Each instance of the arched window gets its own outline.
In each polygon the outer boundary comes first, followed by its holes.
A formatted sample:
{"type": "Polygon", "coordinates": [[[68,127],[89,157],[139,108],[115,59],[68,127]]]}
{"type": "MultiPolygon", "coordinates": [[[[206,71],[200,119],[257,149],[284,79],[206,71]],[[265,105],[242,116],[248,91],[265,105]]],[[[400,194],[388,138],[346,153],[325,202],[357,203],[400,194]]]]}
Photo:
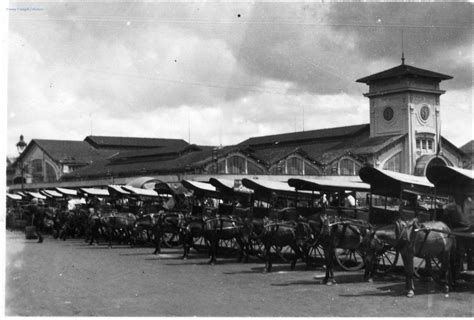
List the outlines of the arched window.
{"type": "Polygon", "coordinates": [[[397,172],[401,172],[401,152],[399,152],[386,161],[383,167],[384,170],[388,170],[397,172]]]}
{"type": "Polygon", "coordinates": [[[291,158],[290,157],[287,161],[287,174],[296,175],[302,175],[304,174],[303,165],[303,160],[295,157],[291,158]]]}
{"type": "Polygon", "coordinates": [[[35,159],[31,161],[31,171],[33,183],[38,182],[43,182],[43,161],[40,159],[35,159]]]}
{"type": "Polygon", "coordinates": [[[242,157],[238,156],[232,156],[227,159],[227,163],[228,173],[233,174],[245,174],[246,172],[246,161],[247,160],[242,157]]]}
{"type": "Polygon", "coordinates": [[[339,174],[342,175],[357,175],[361,167],[361,165],[360,165],[351,159],[347,158],[344,158],[339,161],[339,174]]]}

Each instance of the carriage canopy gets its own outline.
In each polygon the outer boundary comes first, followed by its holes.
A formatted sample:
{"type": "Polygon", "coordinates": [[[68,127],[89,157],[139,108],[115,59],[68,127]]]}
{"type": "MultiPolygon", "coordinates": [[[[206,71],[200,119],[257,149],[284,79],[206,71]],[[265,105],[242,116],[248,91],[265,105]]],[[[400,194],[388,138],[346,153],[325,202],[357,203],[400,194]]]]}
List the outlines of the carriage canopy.
{"type": "Polygon", "coordinates": [[[226,193],[220,192],[212,185],[210,183],[202,182],[187,180],[182,180],[182,185],[186,188],[193,191],[195,196],[200,197],[208,197],[218,199],[227,199],[232,197],[226,193]]]}
{"type": "Polygon", "coordinates": [[[370,167],[364,167],[359,170],[359,175],[363,182],[370,184],[372,193],[374,194],[383,195],[391,197],[400,197],[403,193],[420,194],[434,194],[434,185],[425,177],[416,176],[370,167]]]}
{"type": "Polygon", "coordinates": [[[209,183],[215,187],[218,192],[225,194],[237,200],[249,199],[249,195],[250,196],[254,193],[253,190],[247,188],[241,185],[236,187],[235,182],[231,180],[225,179],[210,178],[209,183]]]}
{"type": "Polygon", "coordinates": [[[108,185],[108,191],[110,195],[114,195],[113,194],[122,196],[126,195],[130,195],[132,193],[122,188],[124,186],[118,185],[108,185]]]}
{"type": "Polygon", "coordinates": [[[71,189],[56,187],[55,190],[60,193],[67,196],[76,196],[78,195],[76,190],[72,189],[71,189]]]}
{"type": "Polygon", "coordinates": [[[352,191],[370,191],[370,185],[361,181],[360,179],[355,179],[351,177],[351,180],[345,180],[336,178],[334,179],[309,179],[293,178],[288,180],[288,184],[298,190],[323,191],[339,191],[343,190],[352,191]]]}
{"type": "Polygon", "coordinates": [[[149,189],[139,188],[126,185],[127,186],[122,186],[122,190],[123,189],[129,192],[133,195],[151,197],[157,197],[159,196],[157,192],[155,190],[149,189]]]}
{"type": "Polygon", "coordinates": [[[273,195],[284,198],[295,199],[299,197],[311,198],[313,194],[307,191],[298,191],[293,187],[288,185],[288,183],[276,181],[265,180],[261,180],[242,178],[242,184],[247,188],[254,190],[255,198],[260,200],[267,201],[272,199],[273,195]]]}
{"type": "Polygon", "coordinates": [[[14,200],[21,200],[22,198],[23,197],[17,194],[12,194],[8,193],[6,194],[7,198],[14,200]]]}
{"type": "Polygon", "coordinates": [[[80,191],[86,195],[102,197],[109,196],[111,195],[107,189],[91,188],[80,188],[80,191]]]}
{"type": "Polygon", "coordinates": [[[432,166],[427,168],[427,179],[434,184],[438,193],[446,195],[474,196],[474,171],[472,170],[443,166],[432,166]]]}
{"type": "Polygon", "coordinates": [[[60,193],[55,190],[49,190],[44,189],[46,190],[40,190],[39,192],[44,195],[48,197],[55,198],[62,198],[63,196],[64,195],[60,193]]]}

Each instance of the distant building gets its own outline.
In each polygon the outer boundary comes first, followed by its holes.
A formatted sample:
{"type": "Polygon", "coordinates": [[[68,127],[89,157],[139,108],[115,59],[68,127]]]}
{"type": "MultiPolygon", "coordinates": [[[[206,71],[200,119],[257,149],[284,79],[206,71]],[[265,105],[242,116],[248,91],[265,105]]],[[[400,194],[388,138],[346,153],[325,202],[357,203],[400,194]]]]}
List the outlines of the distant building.
{"type": "Polygon", "coordinates": [[[188,145],[184,140],[172,139],[137,138],[94,136],[87,136],[84,141],[66,140],[56,140],[34,139],[30,141],[26,148],[16,160],[9,167],[9,174],[12,184],[21,184],[23,179],[23,184],[32,184],[54,182],[59,180],[63,175],[70,174],[79,169],[124,151],[137,150],[141,150],[149,148],[164,148],[171,145],[184,146],[188,145]]]}

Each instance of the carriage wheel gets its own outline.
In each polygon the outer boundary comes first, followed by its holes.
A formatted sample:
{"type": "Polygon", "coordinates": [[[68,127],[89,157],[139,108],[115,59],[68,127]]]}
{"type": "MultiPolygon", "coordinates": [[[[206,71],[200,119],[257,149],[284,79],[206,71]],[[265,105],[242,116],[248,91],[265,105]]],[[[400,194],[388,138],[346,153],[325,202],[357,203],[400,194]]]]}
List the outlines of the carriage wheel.
{"type": "Polygon", "coordinates": [[[179,234],[180,233],[164,233],[162,238],[163,242],[164,245],[170,248],[174,248],[179,247],[182,245],[180,241],[179,234]]]}
{"type": "Polygon", "coordinates": [[[251,250],[251,254],[259,258],[260,259],[264,260],[265,256],[265,248],[262,242],[254,239],[252,239],[251,241],[250,239],[251,250]]]}
{"type": "Polygon", "coordinates": [[[219,247],[230,253],[235,253],[238,249],[239,251],[239,245],[238,245],[236,240],[234,239],[220,239],[219,242],[219,247]]]}
{"type": "Polygon", "coordinates": [[[384,275],[392,271],[396,267],[399,257],[399,253],[396,249],[391,246],[388,246],[388,245],[383,247],[382,253],[378,256],[377,263],[376,272],[381,275],[384,275]]]}
{"type": "Polygon", "coordinates": [[[336,261],[341,268],[346,271],[354,271],[361,270],[365,265],[362,253],[358,250],[350,249],[343,249],[335,248],[335,255],[336,261]]]}
{"type": "Polygon", "coordinates": [[[208,244],[204,237],[200,236],[202,237],[193,238],[194,249],[195,248],[197,251],[197,248],[201,248],[208,247],[208,244]]]}
{"type": "Polygon", "coordinates": [[[316,261],[321,261],[324,265],[324,259],[325,259],[323,247],[320,245],[315,245],[311,247],[308,253],[309,256],[311,260],[316,261]]]}

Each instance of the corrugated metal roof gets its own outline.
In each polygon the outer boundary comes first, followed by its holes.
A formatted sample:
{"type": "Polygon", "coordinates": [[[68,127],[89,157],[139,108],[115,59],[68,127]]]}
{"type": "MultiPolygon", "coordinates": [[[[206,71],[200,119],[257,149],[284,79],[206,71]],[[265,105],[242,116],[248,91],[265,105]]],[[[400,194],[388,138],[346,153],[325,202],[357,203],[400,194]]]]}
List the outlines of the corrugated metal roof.
{"type": "Polygon", "coordinates": [[[252,147],[257,147],[260,145],[266,145],[270,144],[275,145],[287,143],[297,144],[303,141],[335,138],[353,135],[362,130],[369,130],[369,124],[358,125],[321,129],[308,131],[280,134],[249,138],[238,145],[248,145],[252,147]]]}

